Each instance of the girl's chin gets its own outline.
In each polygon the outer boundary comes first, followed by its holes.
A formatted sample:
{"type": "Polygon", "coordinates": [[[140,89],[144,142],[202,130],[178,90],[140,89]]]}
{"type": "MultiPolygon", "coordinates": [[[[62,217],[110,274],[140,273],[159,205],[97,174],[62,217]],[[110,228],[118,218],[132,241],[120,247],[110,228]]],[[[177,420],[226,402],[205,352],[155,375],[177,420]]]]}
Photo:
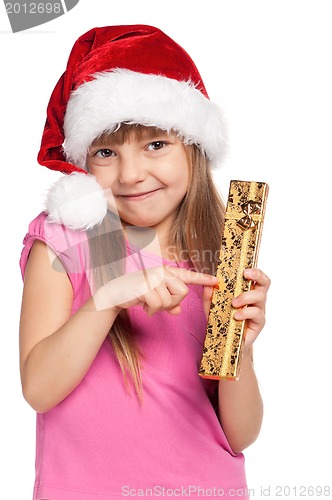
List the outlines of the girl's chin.
{"type": "Polygon", "coordinates": [[[139,220],[128,219],[130,220],[121,219],[124,226],[146,227],[153,227],[159,224],[158,223],[158,222],[151,220],[146,220],[137,219],[139,220]]]}
{"type": "Polygon", "coordinates": [[[120,211],[119,212],[119,216],[121,221],[123,225],[131,226],[146,227],[153,227],[161,223],[163,221],[158,218],[156,217],[151,217],[151,213],[141,214],[139,217],[138,214],[126,214],[120,211]]]}

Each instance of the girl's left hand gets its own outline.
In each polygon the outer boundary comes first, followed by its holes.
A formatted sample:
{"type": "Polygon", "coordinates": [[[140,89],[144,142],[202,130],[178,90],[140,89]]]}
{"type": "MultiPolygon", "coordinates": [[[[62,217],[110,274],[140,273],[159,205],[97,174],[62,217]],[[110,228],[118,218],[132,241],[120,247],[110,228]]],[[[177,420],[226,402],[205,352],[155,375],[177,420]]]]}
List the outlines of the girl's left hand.
{"type": "MultiPolygon", "coordinates": [[[[245,269],[244,274],[245,278],[253,281],[252,287],[250,291],[241,293],[241,294],[233,299],[232,306],[237,309],[234,313],[234,318],[239,321],[243,320],[247,320],[246,325],[245,349],[247,352],[263,328],[265,323],[265,307],[267,296],[267,292],[270,285],[270,279],[260,270],[256,268],[251,269],[245,269]]],[[[205,311],[208,317],[213,289],[212,287],[205,287],[203,296],[205,311]]]]}

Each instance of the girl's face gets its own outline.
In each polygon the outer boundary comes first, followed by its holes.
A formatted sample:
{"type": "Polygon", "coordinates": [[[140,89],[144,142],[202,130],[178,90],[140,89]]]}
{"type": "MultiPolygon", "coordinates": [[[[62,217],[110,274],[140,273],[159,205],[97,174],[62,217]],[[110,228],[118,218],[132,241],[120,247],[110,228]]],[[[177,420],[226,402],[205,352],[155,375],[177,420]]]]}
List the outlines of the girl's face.
{"type": "Polygon", "coordinates": [[[169,134],[156,132],[156,137],[138,138],[132,133],[122,145],[112,141],[112,136],[106,136],[101,144],[91,146],[87,158],[87,166],[90,173],[94,175],[103,189],[111,188],[117,207],[120,218],[129,224],[144,227],[154,227],[156,231],[160,229],[164,235],[170,229],[175,217],[176,210],[187,192],[189,175],[189,165],[185,147],[175,134],[169,134]]]}

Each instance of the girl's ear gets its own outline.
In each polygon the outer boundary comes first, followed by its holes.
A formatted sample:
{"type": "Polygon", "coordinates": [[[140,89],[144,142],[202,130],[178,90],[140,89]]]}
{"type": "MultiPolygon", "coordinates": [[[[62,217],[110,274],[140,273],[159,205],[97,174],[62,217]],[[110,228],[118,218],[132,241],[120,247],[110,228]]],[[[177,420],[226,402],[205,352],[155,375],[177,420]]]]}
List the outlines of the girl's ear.
{"type": "Polygon", "coordinates": [[[107,200],[101,187],[94,176],[84,173],[73,172],[60,178],[52,185],[47,194],[45,205],[45,211],[48,215],[48,222],[62,224],[69,229],[76,230],[83,230],[90,229],[94,226],[99,225],[103,220],[107,212],[107,200]]]}

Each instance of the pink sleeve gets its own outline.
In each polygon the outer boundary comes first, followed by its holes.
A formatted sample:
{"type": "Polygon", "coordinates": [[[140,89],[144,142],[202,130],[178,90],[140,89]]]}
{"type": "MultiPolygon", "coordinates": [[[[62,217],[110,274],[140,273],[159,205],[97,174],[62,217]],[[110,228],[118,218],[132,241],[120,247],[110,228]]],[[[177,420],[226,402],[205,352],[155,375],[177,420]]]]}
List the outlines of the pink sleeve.
{"type": "MultiPolygon", "coordinates": [[[[73,231],[60,224],[48,222],[47,214],[42,212],[30,223],[28,231],[23,240],[23,248],[20,259],[20,266],[23,280],[25,274],[26,266],[33,243],[37,240],[43,241],[52,250],[62,263],[66,271],[72,285],[74,293],[74,298],[81,292],[83,286],[86,292],[88,287],[87,272],[88,272],[89,252],[88,240],[84,231],[73,231]]],[[[56,265],[56,259],[51,265],[56,265]]]]}

